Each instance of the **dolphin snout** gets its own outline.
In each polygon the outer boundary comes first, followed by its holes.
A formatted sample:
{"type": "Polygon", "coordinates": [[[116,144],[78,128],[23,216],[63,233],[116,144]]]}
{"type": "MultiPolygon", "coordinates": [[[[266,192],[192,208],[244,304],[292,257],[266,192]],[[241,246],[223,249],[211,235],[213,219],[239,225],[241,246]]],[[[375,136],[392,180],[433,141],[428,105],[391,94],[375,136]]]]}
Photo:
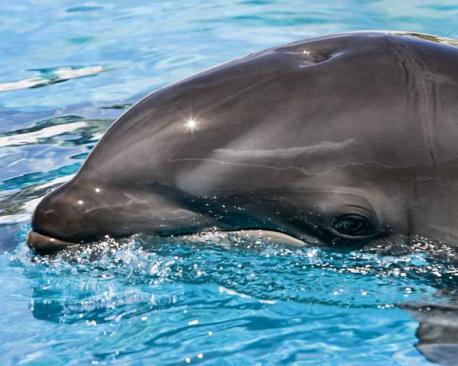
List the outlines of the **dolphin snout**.
{"type": "Polygon", "coordinates": [[[35,210],[32,220],[32,231],[30,232],[27,240],[29,247],[40,253],[45,253],[54,252],[70,246],[85,242],[90,234],[90,225],[85,223],[84,216],[84,212],[87,208],[88,204],[83,198],[74,193],[79,191],[73,187],[70,190],[70,184],[68,183],[44,197],[35,210]]]}
{"type": "Polygon", "coordinates": [[[32,220],[32,229],[28,239],[28,244],[31,248],[40,253],[56,252],[67,247],[96,242],[108,235],[114,238],[125,237],[139,232],[153,234],[174,233],[184,227],[190,231],[195,232],[189,222],[199,225],[206,224],[206,220],[195,213],[179,207],[159,194],[121,187],[113,187],[98,181],[83,179],[77,177],[44,197],[35,210],[32,220]]]}

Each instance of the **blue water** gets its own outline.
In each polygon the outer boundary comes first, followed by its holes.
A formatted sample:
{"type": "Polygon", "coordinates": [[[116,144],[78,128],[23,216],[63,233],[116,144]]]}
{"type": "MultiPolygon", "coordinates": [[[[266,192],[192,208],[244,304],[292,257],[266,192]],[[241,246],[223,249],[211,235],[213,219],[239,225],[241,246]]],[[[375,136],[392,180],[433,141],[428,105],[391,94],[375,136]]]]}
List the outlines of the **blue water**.
{"type": "Polygon", "coordinates": [[[445,286],[457,283],[458,271],[453,265],[433,260],[419,252],[392,255],[363,252],[336,253],[314,248],[291,250],[270,245],[240,242],[237,238],[214,234],[188,241],[155,241],[151,238],[134,237],[118,243],[100,243],[96,249],[49,258],[34,257],[25,244],[31,213],[42,196],[72,176],[109,125],[123,110],[149,92],[202,69],[262,48],[311,36],[350,30],[389,29],[422,32],[458,39],[458,4],[454,1],[381,1],[323,1],[219,0],[207,2],[186,0],[152,1],[1,0],[0,5],[0,351],[0,365],[167,365],[196,364],[219,365],[368,365],[426,365],[430,363],[415,349],[417,320],[398,305],[444,301],[435,294],[445,286]]]}

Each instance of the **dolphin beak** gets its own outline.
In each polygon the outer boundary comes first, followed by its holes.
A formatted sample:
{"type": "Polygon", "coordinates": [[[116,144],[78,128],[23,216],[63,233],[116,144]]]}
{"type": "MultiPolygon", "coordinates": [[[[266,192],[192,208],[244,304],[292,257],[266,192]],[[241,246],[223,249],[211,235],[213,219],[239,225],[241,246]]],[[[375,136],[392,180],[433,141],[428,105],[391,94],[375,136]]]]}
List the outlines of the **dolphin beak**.
{"type": "Polygon", "coordinates": [[[68,204],[65,200],[66,196],[64,192],[64,185],[45,197],[41,200],[34,212],[31,223],[32,229],[28,234],[27,243],[30,248],[39,254],[48,254],[55,253],[63,249],[77,245],[62,238],[62,232],[61,228],[64,224],[66,208],[68,204]]]}
{"type": "Polygon", "coordinates": [[[30,231],[27,239],[27,243],[30,248],[39,254],[53,254],[61,250],[77,246],[78,244],[58,239],[41,234],[38,233],[32,230],[30,231]]]}
{"type": "Polygon", "coordinates": [[[80,233],[84,234],[89,231],[90,226],[84,218],[83,207],[77,203],[80,200],[91,201],[85,198],[77,188],[71,186],[69,181],[50,193],[43,198],[36,207],[31,222],[31,230],[28,236],[27,243],[29,247],[39,254],[46,254],[55,253],[63,249],[79,246],[85,239],[80,233]]]}

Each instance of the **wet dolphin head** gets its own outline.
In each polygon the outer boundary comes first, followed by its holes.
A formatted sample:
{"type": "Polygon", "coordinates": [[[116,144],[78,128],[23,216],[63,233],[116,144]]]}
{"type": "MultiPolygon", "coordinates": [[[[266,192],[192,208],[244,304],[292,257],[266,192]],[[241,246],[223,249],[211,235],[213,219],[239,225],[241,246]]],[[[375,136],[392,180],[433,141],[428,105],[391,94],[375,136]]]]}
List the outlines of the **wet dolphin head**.
{"type": "Polygon", "coordinates": [[[45,252],[76,244],[93,242],[106,236],[120,237],[138,233],[163,235],[188,234],[214,229],[229,231],[261,230],[279,233],[292,241],[346,248],[420,236],[451,242],[457,240],[458,200],[458,123],[458,74],[456,70],[458,51],[453,42],[426,35],[383,32],[357,32],[310,39],[262,51],[208,70],[153,93],[135,105],[115,122],[95,148],[75,178],[44,198],[34,213],[29,245],[39,251],[45,252]]]}

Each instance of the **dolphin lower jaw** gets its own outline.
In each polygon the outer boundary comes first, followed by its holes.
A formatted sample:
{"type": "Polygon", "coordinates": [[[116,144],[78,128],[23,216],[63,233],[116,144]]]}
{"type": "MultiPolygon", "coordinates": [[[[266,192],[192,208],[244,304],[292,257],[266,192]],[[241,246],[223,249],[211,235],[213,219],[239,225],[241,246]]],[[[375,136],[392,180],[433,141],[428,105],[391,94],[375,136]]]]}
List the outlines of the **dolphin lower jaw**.
{"type": "Polygon", "coordinates": [[[32,249],[39,254],[52,254],[62,250],[74,247],[80,244],[76,243],[58,239],[45,235],[39,233],[35,231],[30,231],[28,235],[27,242],[28,246],[32,249]]]}
{"type": "MultiPolygon", "coordinates": [[[[266,243],[272,243],[279,244],[290,247],[301,247],[308,246],[309,243],[284,233],[270,230],[256,229],[249,230],[220,230],[229,234],[238,235],[241,239],[250,240],[254,242],[261,240],[266,243]]],[[[30,248],[40,255],[53,254],[66,249],[71,249],[79,247],[83,245],[87,245],[90,243],[84,243],[72,242],[45,235],[32,230],[30,231],[27,239],[27,243],[30,248]]],[[[190,234],[183,233],[177,236],[183,236],[194,235],[197,233],[188,233],[190,234]]]]}
{"type": "Polygon", "coordinates": [[[197,223],[194,226],[190,225],[180,227],[173,225],[169,225],[163,221],[153,218],[149,219],[148,217],[141,223],[134,223],[125,218],[119,217],[108,223],[113,226],[108,229],[108,225],[97,222],[97,225],[92,226],[89,224],[90,220],[87,220],[88,225],[83,225],[78,229],[73,225],[69,225],[66,233],[66,226],[61,226],[58,231],[48,232],[45,227],[35,224],[32,225],[32,229],[29,233],[27,243],[29,247],[39,254],[52,254],[64,249],[74,248],[80,246],[89,245],[108,237],[116,239],[125,238],[137,233],[149,235],[164,236],[195,234],[211,226],[197,223]],[[100,230],[94,231],[97,226],[100,230]]]}

